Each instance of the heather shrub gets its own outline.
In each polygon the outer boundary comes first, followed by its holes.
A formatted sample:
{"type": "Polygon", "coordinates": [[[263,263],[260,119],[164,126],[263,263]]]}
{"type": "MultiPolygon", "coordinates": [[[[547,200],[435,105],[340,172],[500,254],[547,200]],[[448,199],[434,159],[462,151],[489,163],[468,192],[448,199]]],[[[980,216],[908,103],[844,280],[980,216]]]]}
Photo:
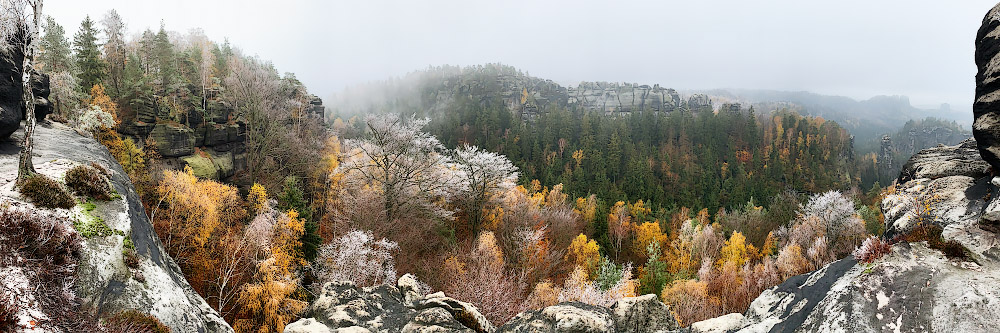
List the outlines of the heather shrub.
{"type": "Polygon", "coordinates": [[[106,179],[99,170],[88,166],[81,165],[73,168],[66,172],[64,179],[68,187],[78,194],[85,196],[89,196],[102,201],[106,201],[111,199],[111,189],[106,179]]]}
{"type": "Polygon", "coordinates": [[[103,320],[107,332],[150,333],[170,333],[170,329],[156,318],[148,314],[133,310],[123,311],[103,320]]]}
{"type": "Polygon", "coordinates": [[[62,208],[67,209],[73,207],[75,203],[72,197],[63,187],[60,183],[42,174],[34,174],[26,179],[20,188],[20,192],[37,206],[47,208],[62,208]]]}
{"type": "Polygon", "coordinates": [[[953,240],[944,240],[942,236],[943,229],[939,226],[932,224],[922,222],[908,232],[900,236],[897,236],[895,240],[900,241],[904,241],[910,243],[926,241],[929,247],[941,251],[947,258],[967,260],[969,256],[965,247],[959,243],[953,240]]]}
{"type": "Polygon", "coordinates": [[[875,236],[871,236],[865,240],[853,253],[854,258],[863,263],[870,263],[878,259],[891,251],[891,245],[884,241],[880,238],[875,236]]]}
{"type": "Polygon", "coordinates": [[[11,313],[27,314],[38,311],[47,315],[49,320],[37,318],[39,325],[43,324],[47,327],[59,327],[66,331],[75,331],[82,323],[77,322],[75,314],[78,299],[72,290],[76,267],[80,249],[80,238],[74,231],[56,217],[36,211],[27,212],[9,209],[0,209],[0,267],[5,267],[6,274],[0,274],[0,323],[0,325],[9,324],[11,313]]]}

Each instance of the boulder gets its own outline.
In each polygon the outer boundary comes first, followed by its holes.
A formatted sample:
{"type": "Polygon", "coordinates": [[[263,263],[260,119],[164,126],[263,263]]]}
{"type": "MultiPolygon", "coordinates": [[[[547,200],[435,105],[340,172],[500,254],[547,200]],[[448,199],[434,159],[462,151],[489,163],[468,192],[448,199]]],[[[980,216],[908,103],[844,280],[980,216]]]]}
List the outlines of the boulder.
{"type": "Polygon", "coordinates": [[[155,142],[157,150],[161,156],[168,157],[176,157],[193,154],[195,145],[195,136],[193,130],[178,124],[157,123],[148,136],[155,142]]]}
{"type": "Polygon", "coordinates": [[[414,308],[418,310],[423,310],[433,308],[438,308],[446,310],[449,313],[458,321],[465,326],[478,333],[494,332],[496,329],[488,319],[483,315],[471,304],[447,297],[442,293],[438,293],[427,296],[427,298],[419,302],[414,308]]]}
{"type": "MultiPolygon", "coordinates": [[[[403,291],[394,286],[383,286],[359,288],[350,282],[332,282],[324,285],[321,294],[310,306],[306,312],[306,318],[286,326],[285,332],[470,332],[491,332],[495,331],[491,324],[471,305],[446,297],[441,293],[425,299],[414,289],[403,291]],[[407,306],[406,297],[416,298],[410,301],[416,306],[407,306]]],[[[408,288],[420,285],[412,276],[404,276],[398,284],[408,288]]]]}
{"type": "MultiPolygon", "coordinates": [[[[37,171],[55,179],[60,179],[72,166],[96,163],[109,170],[111,184],[120,197],[104,202],[94,200],[95,208],[87,212],[79,205],[67,211],[69,221],[92,221],[96,218],[114,232],[108,235],[95,235],[84,239],[76,273],[74,293],[82,299],[81,309],[92,309],[98,313],[110,315],[127,310],[133,310],[153,316],[176,332],[233,332],[230,326],[190,287],[181,271],[163,247],[146,214],[137,192],[125,172],[104,146],[89,136],[83,136],[62,123],[38,124],[35,130],[34,163],[37,171]],[[122,256],[127,236],[139,257],[139,264],[133,268],[127,267],[122,256]]],[[[0,143],[0,200],[12,206],[22,204],[20,196],[12,189],[17,170],[16,139],[0,143]]],[[[16,132],[13,137],[18,140],[22,132],[16,132]]]]}
{"type": "Polygon", "coordinates": [[[975,99],[973,106],[974,119],[973,128],[973,134],[979,144],[979,150],[983,159],[993,166],[994,170],[1000,169],[1000,3],[989,11],[984,18],[975,40],[975,60],[978,70],[975,78],[976,82],[975,99]]]}
{"type": "Polygon", "coordinates": [[[648,294],[637,297],[630,297],[619,300],[610,308],[615,317],[616,327],[618,332],[648,333],[675,330],[681,328],[672,314],[668,306],[661,302],[657,296],[653,294],[648,294]]]}
{"type": "Polygon", "coordinates": [[[690,328],[692,333],[725,333],[739,329],[744,319],[743,315],[739,313],[732,313],[727,315],[726,315],[698,322],[692,324],[690,328]]]}
{"type": "Polygon", "coordinates": [[[557,332],[562,333],[590,333],[617,332],[614,316],[609,309],[580,303],[563,303],[535,311],[524,312],[516,316],[500,328],[498,332],[511,333],[557,332]]]}
{"type": "Polygon", "coordinates": [[[190,166],[196,177],[216,180],[229,178],[234,175],[235,171],[234,167],[233,156],[232,152],[216,152],[210,149],[205,149],[191,155],[185,156],[180,158],[184,165],[190,166]]]}

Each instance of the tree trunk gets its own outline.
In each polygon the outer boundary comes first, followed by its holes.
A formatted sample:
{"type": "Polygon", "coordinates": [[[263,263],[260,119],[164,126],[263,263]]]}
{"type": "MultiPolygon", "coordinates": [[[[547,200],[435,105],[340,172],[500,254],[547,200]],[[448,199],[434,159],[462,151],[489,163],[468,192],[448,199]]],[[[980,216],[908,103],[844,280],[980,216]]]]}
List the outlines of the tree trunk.
{"type": "Polygon", "coordinates": [[[39,29],[42,16],[42,0],[36,0],[33,4],[33,23],[34,29],[30,29],[30,39],[26,40],[26,44],[22,66],[22,101],[24,104],[25,127],[21,150],[19,155],[18,174],[15,184],[20,186],[32,175],[36,173],[32,162],[32,153],[33,143],[32,136],[36,122],[35,111],[35,102],[31,87],[31,79],[33,68],[33,62],[35,55],[39,29]]]}

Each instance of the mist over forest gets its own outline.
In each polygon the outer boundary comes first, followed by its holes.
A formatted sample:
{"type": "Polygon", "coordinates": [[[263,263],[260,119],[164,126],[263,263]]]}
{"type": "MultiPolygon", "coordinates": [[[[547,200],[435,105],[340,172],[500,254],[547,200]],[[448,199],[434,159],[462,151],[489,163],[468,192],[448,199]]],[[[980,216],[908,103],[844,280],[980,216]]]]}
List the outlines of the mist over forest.
{"type": "Polygon", "coordinates": [[[995,326],[1000,218],[997,91],[1000,74],[992,63],[1000,44],[1000,6],[981,1],[956,4],[850,1],[826,4],[780,1],[768,6],[746,1],[698,2],[403,2],[292,1],[288,3],[204,1],[177,2],[0,0],[0,332],[651,332],[986,331],[995,326]]]}

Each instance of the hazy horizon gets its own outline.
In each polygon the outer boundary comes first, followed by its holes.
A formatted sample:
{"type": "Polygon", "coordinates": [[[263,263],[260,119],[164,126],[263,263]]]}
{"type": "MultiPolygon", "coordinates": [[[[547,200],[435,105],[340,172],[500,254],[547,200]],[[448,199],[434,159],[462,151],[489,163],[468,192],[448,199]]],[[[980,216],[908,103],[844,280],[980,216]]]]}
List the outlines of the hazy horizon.
{"type": "Polygon", "coordinates": [[[846,96],[860,101],[879,95],[906,95],[914,105],[928,107],[949,103],[955,108],[969,107],[973,98],[976,68],[973,61],[974,38],[983,16],[996,2],[979,0],[948,3],[925,1],[844,1],[822,4],[784,0],[763,5],[737,1],[721,1],[688,3],[631,1],[610,3],[589,1],[555,2],[508,1],[487,3],[457,1],[403,2],[285,1],[279,5],[263,1],[176,1],[169,5],[121,0],[73,1],[47,0],[42,11],[64,26],[70,39],[86,14],[96,21],[112,8],[125,19],[130,36],[147,29],[157,30],[162,19],[168,30],[184,33],[199,27],[213,40],[227,39],[235,46],[273,62],[280,72],[293,72],[313,93],[325,98],[349,86],[396,77],[432,66],[504,63],[536,76],[572,86],[582,81],[630,82],[661,85],[687,91],[728,88],[797,91],[846,96]]]}

